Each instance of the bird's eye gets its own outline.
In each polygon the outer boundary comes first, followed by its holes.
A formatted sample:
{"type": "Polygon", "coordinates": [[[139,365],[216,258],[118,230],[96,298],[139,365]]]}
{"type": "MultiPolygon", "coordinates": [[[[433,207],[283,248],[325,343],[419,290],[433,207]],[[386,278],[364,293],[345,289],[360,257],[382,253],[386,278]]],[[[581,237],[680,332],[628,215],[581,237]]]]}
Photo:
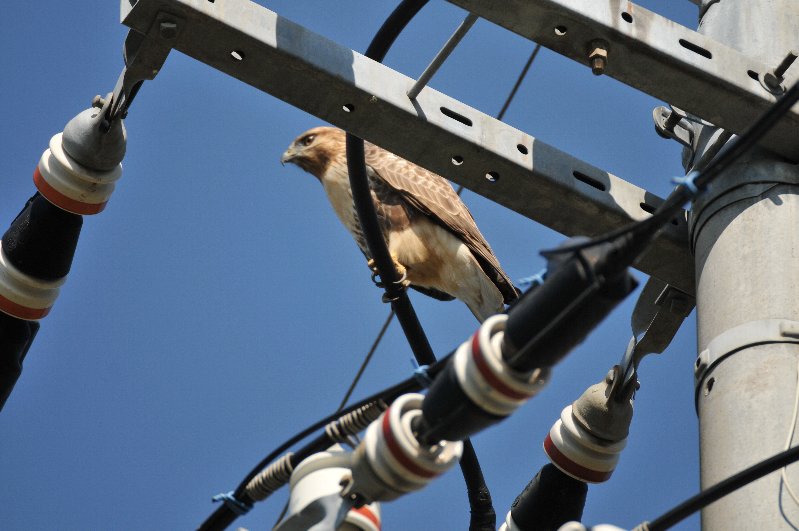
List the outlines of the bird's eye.
{"type": "Polygon", "coordinates": [[[303,145],[307,146],[311,144],[313,141],[315,137],[315,135],[309,135],[305,137],[302,140],[303,145]]]}

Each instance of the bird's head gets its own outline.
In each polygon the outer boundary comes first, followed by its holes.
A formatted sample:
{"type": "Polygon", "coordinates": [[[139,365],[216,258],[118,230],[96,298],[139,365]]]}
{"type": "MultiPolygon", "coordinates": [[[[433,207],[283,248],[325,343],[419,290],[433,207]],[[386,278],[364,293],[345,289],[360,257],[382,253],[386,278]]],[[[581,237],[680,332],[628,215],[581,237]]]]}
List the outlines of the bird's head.
{"type": "Polygon", "coordinates": [[[281,164],[293,163],[310,173],[321,179],[329,163],[336,157],[344,153],[345,147],[345,132],[335,127],[317,127],[307,131],[300,135],[291,143],[286,151],[281,155],[281,164]]]}

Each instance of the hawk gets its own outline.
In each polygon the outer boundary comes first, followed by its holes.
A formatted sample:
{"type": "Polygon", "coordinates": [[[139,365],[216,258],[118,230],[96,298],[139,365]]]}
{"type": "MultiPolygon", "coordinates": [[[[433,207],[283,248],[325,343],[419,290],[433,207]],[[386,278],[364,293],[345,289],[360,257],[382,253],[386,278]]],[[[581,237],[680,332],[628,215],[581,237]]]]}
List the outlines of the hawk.
{"type": "MultiPolygon", "coordinates": [[[[407,285],[435,298],[445,300],[456,298],[464,302],[480,322],[504,309],[504,303],[510,303],[518,297],[518,292],[499,264],[498,260],[479,230],[471,214],[451,185],[442,177],[365,141],[365,157],[370,189],[378,219],[390,252],[400,273],[405,275],[407,285]]],[[[345,131],[332,127],[317,127],[307,131],[296,138],[281,157],[281,163],[293,163],[319,179],[336,214],[352,235],[367,259],[371,259],[354,207],[347,166],[345,131]]]]}

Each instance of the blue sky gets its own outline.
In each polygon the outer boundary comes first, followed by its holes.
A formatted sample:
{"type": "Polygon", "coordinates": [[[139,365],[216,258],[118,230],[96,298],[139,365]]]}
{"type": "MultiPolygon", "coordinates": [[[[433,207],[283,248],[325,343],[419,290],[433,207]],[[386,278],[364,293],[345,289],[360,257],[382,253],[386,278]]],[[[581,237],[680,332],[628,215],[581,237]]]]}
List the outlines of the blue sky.
{"type": "MultiPolygon", "coordinates": [[[[27,357],[22,376],[0,417],[0,521],[6,530],[57,529],[163,530],[193,528],[215,509],[210,496],[234,488],[251,467],[286,438],[335,409],[388,312],[356,246],[335,217],[316,179],[294,167],[281,167],[279,157],[291,140],[320,120],[173,51],[157,78],[142,88],[126,121],[129,140],[123,175],[105,213],[86,218],[71,274],[27,357]]],[[[0,2],[0,161],[0,226],[6,227],[34,191],[31,174],[49,140],[96,95],[111,91],[122,67],[121,48],[127,29],[120,25],[117,1],[57,2],[0,2]]],[[[516,128],[664,197],[670,191],[669,177],[681,173],[679,146],[655,135],[650,112],[660,102],[543,49],[504,120],[516,128]]],[[[666,353],[644,360],[629,443],[610,482],[590,488],[583,520],[630,528],[667,510],[698,490],[697,426],[693,403],[694,316],[690,316],[666,353]]],[[[629,318],[637,292],[556,369],[549,387],[509,419],[473,438],[499,514],[503,517],[515,497],[546,460],[540,444],[560,411],[620,360],[630,336],[629,318]]],[[[430,85],[488,114],[497,113],[534,44],[481,19],[430,85]]],[[[563,237],[466,190],[463,197],[507,272],[516,279],[535,273],[545,265],[537,251],[557,244],[563,237]]],[[[361,53],[395,3],[348,0],[337,2],[259,1],[259,4],[361,53]]],[[[461,475],[455,469],[423,491],[384,505],[384,529],[465,529],[469,516],[461,475]]],[[[415,19],[386,58],[389,66],[414,78],[466,14],[445,2],[434,0],[415,19]]],[[[413,301],[436,353],[441,357],[467,338],[477,323],[461,302],[442,303],[413,293],[413,301]]],[[[363,397],[409,376],[411,355],[397,324],[393,324],[354,396],[363,397]]],[[[236,523],[250,529],[270,528],[288,493],[282,490],[236,523]]],[[[689,0],[641,1],[641,5],[694,28],[697,8],[689,0]]],[[[697,517],[677,529],[697,529],[697,517]]]]}

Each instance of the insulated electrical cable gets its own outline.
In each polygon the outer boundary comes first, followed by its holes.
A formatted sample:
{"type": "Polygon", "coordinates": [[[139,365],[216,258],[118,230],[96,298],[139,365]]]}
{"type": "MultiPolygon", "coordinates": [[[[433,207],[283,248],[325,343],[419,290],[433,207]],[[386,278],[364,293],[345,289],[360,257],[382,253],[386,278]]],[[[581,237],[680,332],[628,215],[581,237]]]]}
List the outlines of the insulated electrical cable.
{"type": "MultiPolygon", "coordinates": [[[[342,401],[339,409],[343,408],[353,392],[372,356],[379,345],[390,323],[395,315],[392,309],[373,343],[342,401]]],[[[537,55],[541,48],[541,44],[537,44],[522,69],[504,103],[496,117],[497,120],[502,120],[506,112],[513,100],[537,55]]],[[[464,185],[460,185],[455,192],[460,196],[464,189],[464,185]]]]}
{"type": "Polygon", "coordinates": [[[653,214],[647,219],[629,224],[584,242],[544,251],[540,254],[546,257],[558,254],[570,253],[609,241],[622,236],[630,236],[630,240],[637,239],[636,247],[645,246],[656,235],[660,228],[676,215],[685,203],[709,185],[711,181],[732,165],[759,141],[799,99],[799,82],[796,82],[780,99],[740,136],[735,139],[700,171],[690,173],[687,180],[679,184],[653,214]]]}
{"type": "Polygon", "coordinates": [[[353,392],[376,350],[395,315],[394,311],[391,310],[372,344],[359,369],[338,407],[338,411],[341,411],[349,400],[353,392]]]}
{"type": "MultiPolygon", "coordinates": [[[[348,171],[354,206],[369,253],[374,261],[385,289],[384,300],[390,301],[417,362],[428,365],[435,361],[435,356],[408,296],[382,234],[373,203],[367,177],[363,140],[346,133],[346,151],[348,171]]],[[[477,456],[469,440],[463,442],[464,454],[459,462],[466,483],[471,512],[470,531],[490,531],[495,529],[495,514],[489,491],[482,474],[477,456]],[[473,504],[477,500],[481,500],[479,505],[473,504]]],[[[381,62],[396,39],[410,21],[427,2],[427,0],[404,0],[391,14],[375,35],[365,53],[366,57],[381,62]]]]}
{"type": "MultiPolygon", "coordinates": [[[[797,414],[799,414],[799,363],[796,369],[797,373],[796,386],[794,401],[794,406],[792,414],[790,427],[788,433],[785,445],[785,450],[790,450],[797,424],[797,414]]],[[[781,469],[781,480],[785,489],[795,504],[799,507],[799,499],[790,484],[787,475],[787,465],[781,469]]]]}
{"type": "MultiPolygon", "coordinates": [[[[367,404],[380,400],[390,403],[399,396],[406,393],[420,390],[422,386],[414,376],[361,400],[314,423],[286,441],[265,457],[250,471],[240,483],[234,492],[233,497],[244,505],[251,505],[251,500],[246,499],[244,493],[249,482],[262,470],[290,448],[327,424],[346,414],[367,404]]],[[[197,528],[202,531],[221,531],[233,522],[239,515],[226,504],[222,504],[197,528]]],[[[433,376],[442,370],[450,356],[448,355],[429,367],[428,374],[433,376]]]]}
{"type": "Polygon", "coordinates": [[[649,531],[663,531],[670,528],[689,516],[734,491],[768,474],[799,460],[799,447],[795,447],[775,455],[744,470],[699,493],[663,515],[650,522],[641,525],[636,529],[645,529],[649,531]]]}

